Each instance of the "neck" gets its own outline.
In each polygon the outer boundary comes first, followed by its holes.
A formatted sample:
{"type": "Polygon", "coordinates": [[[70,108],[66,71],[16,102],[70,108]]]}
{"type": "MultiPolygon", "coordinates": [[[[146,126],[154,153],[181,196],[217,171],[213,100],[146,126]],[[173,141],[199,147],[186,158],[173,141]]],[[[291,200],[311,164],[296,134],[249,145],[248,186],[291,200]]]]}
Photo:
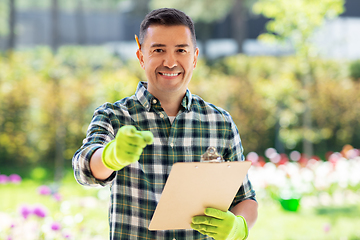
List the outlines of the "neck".
{"type": "Polygon", "coordinates": [[[173,91],[168,91],[159,89],[153,86],[148,82],[147,86],[147,90],[160,101],[162,107],[168,116],[176,116],[179,111],[181,107],[181,103],[186,93],[186,88],[182,87],[177,89],[173,91]]]}
{"type": "Polygon", "coordinates": [[[182,100],[184,96],[177,96],[171,95],[173,96],[166,96],[162,95],[159,97],[157,97],[160,102],[162,107],[168,116],[176,116],[180,109],[181,103],[182,100]]]}

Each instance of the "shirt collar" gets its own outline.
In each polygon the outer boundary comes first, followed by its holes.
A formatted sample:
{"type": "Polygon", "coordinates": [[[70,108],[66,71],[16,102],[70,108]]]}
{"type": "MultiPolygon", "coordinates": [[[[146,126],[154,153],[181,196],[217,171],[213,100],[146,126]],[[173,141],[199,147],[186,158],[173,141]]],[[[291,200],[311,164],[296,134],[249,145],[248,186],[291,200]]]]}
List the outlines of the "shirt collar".
{"type": "Polygon", "coordinates": [[[151,93],[147,91],[147,82],[139,82],[138,86],[137,87],[135,95],[138,100],[142,106],[147,110],[145,111],[150,111],[151,105],[151,101],[154,97],[151,93]]]}
{"type": "MultiPolygon", "coordinates": [[[[142,106],[147,110],[145,111],[150,111],[152,102],[155,97],[148,91],[147,90],[147,82],[142,82],[142,81],[138,83],[137,89],[135,95],[138,100],[142,106]]],[[[192,95],[191,93],[187,88],[186,93],[181,103],[182,106],[188,111],[190,111],[191,107],[192,99],[192,95]]]]}
{"type": "Polygon", "coordinates": [[[191,109],[192,99],[192,95],[189,89],[188,90],[187,88],[186,93],[182,101],[181,105],[189,112],[191,109]]]}

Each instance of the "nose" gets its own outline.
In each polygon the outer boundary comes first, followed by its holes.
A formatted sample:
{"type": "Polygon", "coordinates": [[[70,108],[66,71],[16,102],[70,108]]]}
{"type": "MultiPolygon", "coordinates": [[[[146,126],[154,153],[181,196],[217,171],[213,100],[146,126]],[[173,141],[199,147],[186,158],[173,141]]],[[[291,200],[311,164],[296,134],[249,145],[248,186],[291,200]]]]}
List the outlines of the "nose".
{"type": "Polygon", "coordinates": [[[170,68],[170,69],[177,66],[177,61],[175,56],[174,53],[167,53],[164,58],[163,65],[166,67],[170,68]]]}

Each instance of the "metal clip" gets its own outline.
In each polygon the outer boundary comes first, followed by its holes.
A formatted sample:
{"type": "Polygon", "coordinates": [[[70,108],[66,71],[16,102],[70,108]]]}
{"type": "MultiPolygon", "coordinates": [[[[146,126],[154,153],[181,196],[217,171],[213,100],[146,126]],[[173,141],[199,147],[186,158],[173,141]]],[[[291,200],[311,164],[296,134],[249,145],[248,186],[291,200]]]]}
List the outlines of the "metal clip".
{"type": "Polygon", "coordinates": [[[224,160],[221,155],[217,152],[216,148],[212,146],[211,146],[207,148],[206,152],[202,155],[201,156],[201,162],[206,162],[217,163],[224,162],[224,160]]]}

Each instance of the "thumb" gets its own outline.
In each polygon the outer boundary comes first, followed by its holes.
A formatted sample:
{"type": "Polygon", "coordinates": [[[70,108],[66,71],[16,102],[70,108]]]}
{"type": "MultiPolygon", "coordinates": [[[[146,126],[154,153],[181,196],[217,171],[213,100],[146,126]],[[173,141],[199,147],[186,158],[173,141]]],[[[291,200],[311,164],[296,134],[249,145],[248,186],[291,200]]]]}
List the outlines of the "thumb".
{"type": "Polygon", "coordinates": [[[143,138],[146,143],[147,144],[149,145],[153,143],[153,137],[154,139],[152,132],[150,131],[141,131],[141,134],[143,138]]]}
{"type": "Polygon", "coordinates": [[[137,131],[136,127],[132,125],[126,125],[122,127],[121,126],[120,131],[121,131],[123,135],[128,136],[130,137],[135,135],[137,131]]]}
{"type": "Polygon", "coordinates": [[[213,208],[206,208],[205,211],[205,215],[219,219],[226,219],[224,218],[228,217],[228,212],[224,212],[220,210],[213,208]]]}

